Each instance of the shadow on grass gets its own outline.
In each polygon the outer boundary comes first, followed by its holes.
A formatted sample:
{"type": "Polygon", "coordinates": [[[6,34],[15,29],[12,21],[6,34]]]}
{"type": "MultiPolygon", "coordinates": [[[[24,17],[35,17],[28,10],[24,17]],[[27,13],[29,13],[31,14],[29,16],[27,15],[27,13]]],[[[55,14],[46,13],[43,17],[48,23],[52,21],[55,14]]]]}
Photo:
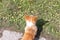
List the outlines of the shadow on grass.
{"type": "Polygon", "coordinates": [[[34,40],[39,40],[39,37],[43,29],[43,25],[44,25],[49,21],[42,20],[44,19],[41,19],[37,20],[36,27],[37,25],[37,29],[38,27],[37,33],[34,40]]]}

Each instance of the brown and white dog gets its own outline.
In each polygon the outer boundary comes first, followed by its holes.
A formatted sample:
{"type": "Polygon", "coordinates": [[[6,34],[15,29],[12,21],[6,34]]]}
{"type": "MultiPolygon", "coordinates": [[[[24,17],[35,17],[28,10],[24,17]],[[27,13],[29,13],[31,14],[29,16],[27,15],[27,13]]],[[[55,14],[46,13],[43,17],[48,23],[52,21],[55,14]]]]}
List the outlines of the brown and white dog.
{"type": "Polygon", "coordinates": [[[34,40],[35,34],[36,36],[37,28],[36,26],[37,16],[30,15],[29,17],[29,15],[25,15],[24,17],[26,22],[26,25],[24,34],[21,40],[34,40]]]}

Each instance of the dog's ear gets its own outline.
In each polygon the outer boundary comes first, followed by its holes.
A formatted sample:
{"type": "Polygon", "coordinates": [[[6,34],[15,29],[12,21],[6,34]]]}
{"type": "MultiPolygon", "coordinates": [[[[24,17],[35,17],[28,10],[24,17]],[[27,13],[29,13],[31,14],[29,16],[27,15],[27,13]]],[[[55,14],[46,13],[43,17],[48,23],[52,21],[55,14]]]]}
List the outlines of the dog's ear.
{"type": "Polygon", "coordinates": [[[34,16],[33,19],[34,22],[38,21],[37,20],[37,16],[34,16]]]}
{"type": "Polygon", "coordinates": [[[26,15],[25,13],[24,18],[25,20],[29,19],[29,15],[26,15]]]}

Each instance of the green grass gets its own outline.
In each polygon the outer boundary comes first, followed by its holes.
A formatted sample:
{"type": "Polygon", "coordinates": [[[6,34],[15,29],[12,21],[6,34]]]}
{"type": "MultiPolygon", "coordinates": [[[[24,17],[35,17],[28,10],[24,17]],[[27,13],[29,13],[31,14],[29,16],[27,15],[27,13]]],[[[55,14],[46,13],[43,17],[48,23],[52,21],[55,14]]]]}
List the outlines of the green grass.
{"type": "Polygon", "coordinates": [[[32,15],[30,14],[38,16],[38,19],[43,19],[47,21],[50,21],[42,27],[45,29],[43,29],[44,33],[50,34],[57,37],[57,38],[60,37],[60,0],[1,0],[0,3],[0,28],[5,27],[10,27],[15,26],[13,27],[17,30],[23,31],[25,26],[25,21],[23,17],[26,12],[28,15],[32,15]]]}

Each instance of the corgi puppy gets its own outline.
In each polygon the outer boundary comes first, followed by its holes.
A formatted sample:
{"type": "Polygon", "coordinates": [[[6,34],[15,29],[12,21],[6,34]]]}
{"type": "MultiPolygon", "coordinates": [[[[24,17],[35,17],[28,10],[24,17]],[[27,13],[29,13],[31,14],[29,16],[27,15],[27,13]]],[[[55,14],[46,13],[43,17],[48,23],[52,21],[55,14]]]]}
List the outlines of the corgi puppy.
{"type": "Polygon", "coordinates": [[[37,16],[30,15],[29,17],[29,15],[25,15],[24,17],[26,22],[26,25],[24,34],[21,40],[34,40],[37,30],[36,24],[37,18],[37,16]]]}

